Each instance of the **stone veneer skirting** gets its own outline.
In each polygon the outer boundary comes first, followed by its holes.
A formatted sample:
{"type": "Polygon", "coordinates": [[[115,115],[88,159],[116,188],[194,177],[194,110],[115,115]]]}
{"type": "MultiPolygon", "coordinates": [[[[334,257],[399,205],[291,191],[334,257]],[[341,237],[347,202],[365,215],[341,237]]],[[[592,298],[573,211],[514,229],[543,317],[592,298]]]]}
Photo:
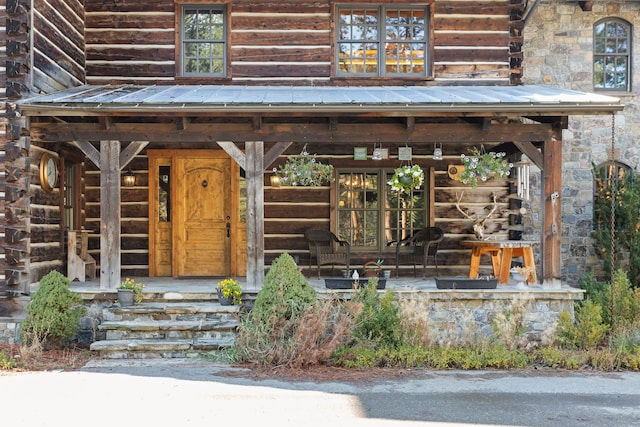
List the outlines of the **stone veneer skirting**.
{"type": "MultiPolygon", "coordinates": [[[[566,310],[574,317],[574,302],[583,299],[584,290],[563,286],[559,289],[545,289],[540,286],[532,286],[525,289],[506,287],[493,290],[439,290],[431,288],[425,289],[393,289],[394,293],[406,315],[415,324],[427,328],[430,342],[441,345],[472,344],[494,336],[494,324],[497,319],[512,319],[523,332],[520,337],[524,344],[531,343],[548,344],[552,342],[560,313],[566,310]]],[[[83,330],[88,335],[95,332],[102,306],[112,304],[113,298],[107,291],[107,295],[84,297],[89,310],[83,330]]],[[[20,319],[0,319],[0,343],[15,343],[20,319]]],[[[323,298],[334,296],[348,298],[353,291],[324,289],[319,291],[319,296],[323,298]]],[[[91,341],[91,337],[87,336],[82,341],[91,341]]]]}
{"type": "MultiPolygon", "coordinates": [[[[584,290],[562,285],[561,289],[546,289],[540,286],[532,286],[525,289],[516,289],[512,287],[499,288],[494,290],[438,290],[428,289],[394,290],[406,318],[419,328],[428,330],[428,341],[432,344],[444,345],[473,344],[488,340],[494,337],[494,323],[502,321],[504,325],[501,329],[508,335],[508,323],[523,333],[517,337],[520,345],[534,344],[548,345],[553,342],[560,313],[566,310],[574,317],[574,302],[583,299],[584,290]]],[[[322,291],[325,296],[337,291],[322,291]]]]}

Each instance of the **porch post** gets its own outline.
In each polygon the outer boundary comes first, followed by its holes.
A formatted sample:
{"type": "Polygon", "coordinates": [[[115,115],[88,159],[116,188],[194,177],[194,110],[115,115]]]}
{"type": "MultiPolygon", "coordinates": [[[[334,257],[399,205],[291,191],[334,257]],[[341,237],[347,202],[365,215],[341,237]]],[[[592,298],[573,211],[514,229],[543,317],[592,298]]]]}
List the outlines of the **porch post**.
{"type": "Polygon", "coordinates": [[[542,184],[543,192],[542,196],[543,214],[542,257],[542,269],[543,287],[549,287],[556,288],[560,286],[559,274],[560,274],[562,213],[561,206],[562,178],[562,143],[560,130],[544,141],[543,155],[544,159],[544,169],[542,173],[542,184]]]}
{"type": "Polygon", "coordinates": [[[248,289],[261,289],[264,281],[264,163],[264,143],[260,141],[247,141],[245,145],[246,159],[245,170],[247,194],[246,234],[247,256],[246,280],[248,289]]]}
{"type": "Polygon", "coordinates": [[[120,140],[100,141],[100,199],[101,203],[100,210],[101,219],[100,224],[100,289],[115,289],[120,281],[121,271],[120,248],[121,197],[120,190],[120,140]]]}

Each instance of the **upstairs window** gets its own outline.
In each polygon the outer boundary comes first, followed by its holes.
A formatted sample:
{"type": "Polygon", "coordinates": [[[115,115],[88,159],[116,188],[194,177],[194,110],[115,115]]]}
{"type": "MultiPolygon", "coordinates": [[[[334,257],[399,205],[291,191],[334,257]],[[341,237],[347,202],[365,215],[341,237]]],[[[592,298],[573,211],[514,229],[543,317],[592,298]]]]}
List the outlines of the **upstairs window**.
{"type": "Polygon", "coordinates": [[[223,5],[183,5],[181,9],[181,76],[207,76],[222,77],[226,75],[226,28],[225,9],[223,5]]]}
{"type": "Polygon", "coordinates": [[[423,77],[427,76],[428,64],[427,50],[428,46],[428,7],[389,7],[372,5],[364,7],[339,7],[336,39],[337,47],[337,76],[348,76],[380,77],[384,76],[423,77]]]}
{"type": "Polygon", "coordinates": [[[596,24],[594,28],[594,88],[597,90],[617,90],[630,91],[631,51],[631,26],[627,22],[617,19],[606,19],[596,24]]]}

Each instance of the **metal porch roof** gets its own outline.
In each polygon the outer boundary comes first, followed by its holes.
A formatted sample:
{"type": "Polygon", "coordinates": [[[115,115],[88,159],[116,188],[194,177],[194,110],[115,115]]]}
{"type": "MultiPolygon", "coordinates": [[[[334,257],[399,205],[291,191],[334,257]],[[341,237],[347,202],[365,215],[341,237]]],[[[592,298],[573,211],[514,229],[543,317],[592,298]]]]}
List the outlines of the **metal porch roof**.
{"type": "Polygon", "coordinates": [[[427,113],[497,113],[525,115],[569,115],[609,113],[620,110],[624,107],[618,98],[541,85],[517,86],[414,86],[336,87],[280,86],[181,85],[157,86],[115,85],[86,85],[50,94],[37,96],[16,102],[22,114],[27,116],[74,115],[144,114],[155,113],[186,115],[233,112],[248,113],[315,113],[322,114],[355,113],[414,114],[427,113]]]}

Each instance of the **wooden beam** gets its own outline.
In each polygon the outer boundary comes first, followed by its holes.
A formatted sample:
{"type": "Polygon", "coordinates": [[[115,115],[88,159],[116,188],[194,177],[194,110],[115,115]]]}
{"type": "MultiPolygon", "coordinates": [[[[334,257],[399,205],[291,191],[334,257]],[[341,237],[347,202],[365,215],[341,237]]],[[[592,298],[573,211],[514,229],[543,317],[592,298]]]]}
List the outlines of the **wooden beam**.
{"type": "Polygon", "coordinates": [[[264,163],[264,169],[268,169],[271,165],[288,147],[292,145],[292,142],[278,142],[268,150],[269,151],[265,154],[264,163]]]}
{"type": "Polygon", "coordinates": [[[100,151],[95,148],[89,141],[83,140],[77,141],[73,139],[73,144],[83,152],[87,158],[93,162],[96,167],[100,168],[100,151]]]}
{"type": "Polygon", "coordinates": [[[415,130],[415,117],[410,116],[406,118],[406,130],[410,132],[411,132],[415,130]]]}
{"type": "Polygon", "coordinates": [[[133,141],[119,154],[119,160],[120,170],[123,170],[125,166],[127,166],[133,158],[143,150],[149,143],[148,141],[133,141]]]}
{"type": "MultiPolygon", "coordinates": [[[[113,123],[110,129],[106,131],[101,130],[97,124],[85,123],[31,123],[30,129],[32,142],[95,141],[106,138],[114,140],[130,140],[173,143],[177,141],[188,141],[194,143],[215,143],[219,141],[245,141],[260,140],[267,144],[285,141],[316,143],[362,144],[371,143],[395,143],[407,141],[413,143],[472,143],[477,144],[493,142],[526,141],[544,141],[552,135],[552,124],[493,124],[490,130],[483,130],[479,124],[436,124],[416,123],[412,131],[408,131],[402,124],[384,123],[349,124],[341,123],[337,131],[330,131],[326,125],[315,123],[263,123],[261,131],[255,131],[249,123],[228,123],[214,124],[192,123],[186,131],[177,131],[174,125],[166,123],[113,123]]],[[[229,142],[222,148],[229,147],[229,142]]]]}
{"type": "Polygon", "coordinates": [[[116,289],[121,279],[120,242],[121,199],[120,184],[120,166],[119,162],[120,148],[120,141],[102,140],[100,144],[100,221],[100,289],[116,289]]]}
{"type": "Polygon", "coordinates": [[[234,159],[239,166],[246,171],[246,157],[244,153],[238,148],[234,142],[230,141],[217,141],[217,144],[233,159],[234,159]]]}
{"type": "Polygon", "coordinates": [[[247,158],[245,171],[247,192],[246,223],[247,269],[246,273],[247,287],[250,289],[261,289],[264,281],[264,175],[263,171],[264,159],[264,145],[262,141],[249,141],[245,143],[246,157],[247,158]]]}
{"type": "Polygon", "coordinates": [[[550,287],[558,287],[560,283],[560,260],[562,216],[561,204],[562,180],[562,139],[552,137],[545,141],[543,149],[544,155],[544,170],[542,174],[543,233],[542,238],[542,269],[543,285],[550,287]]]}
{"type": "Polygon", "coordinates": [[[524,154],[542,171],[544,171],[544,161],[542,153],[529,141],[513,141],[513,144],[524,154]]]}
{"type": "Polygon", "coordinates": [[[262,127],[262,117],[258,115],[254,115],[253,117],[252,115],[252,125],[254,130],[260,130],[262,127]]]}

